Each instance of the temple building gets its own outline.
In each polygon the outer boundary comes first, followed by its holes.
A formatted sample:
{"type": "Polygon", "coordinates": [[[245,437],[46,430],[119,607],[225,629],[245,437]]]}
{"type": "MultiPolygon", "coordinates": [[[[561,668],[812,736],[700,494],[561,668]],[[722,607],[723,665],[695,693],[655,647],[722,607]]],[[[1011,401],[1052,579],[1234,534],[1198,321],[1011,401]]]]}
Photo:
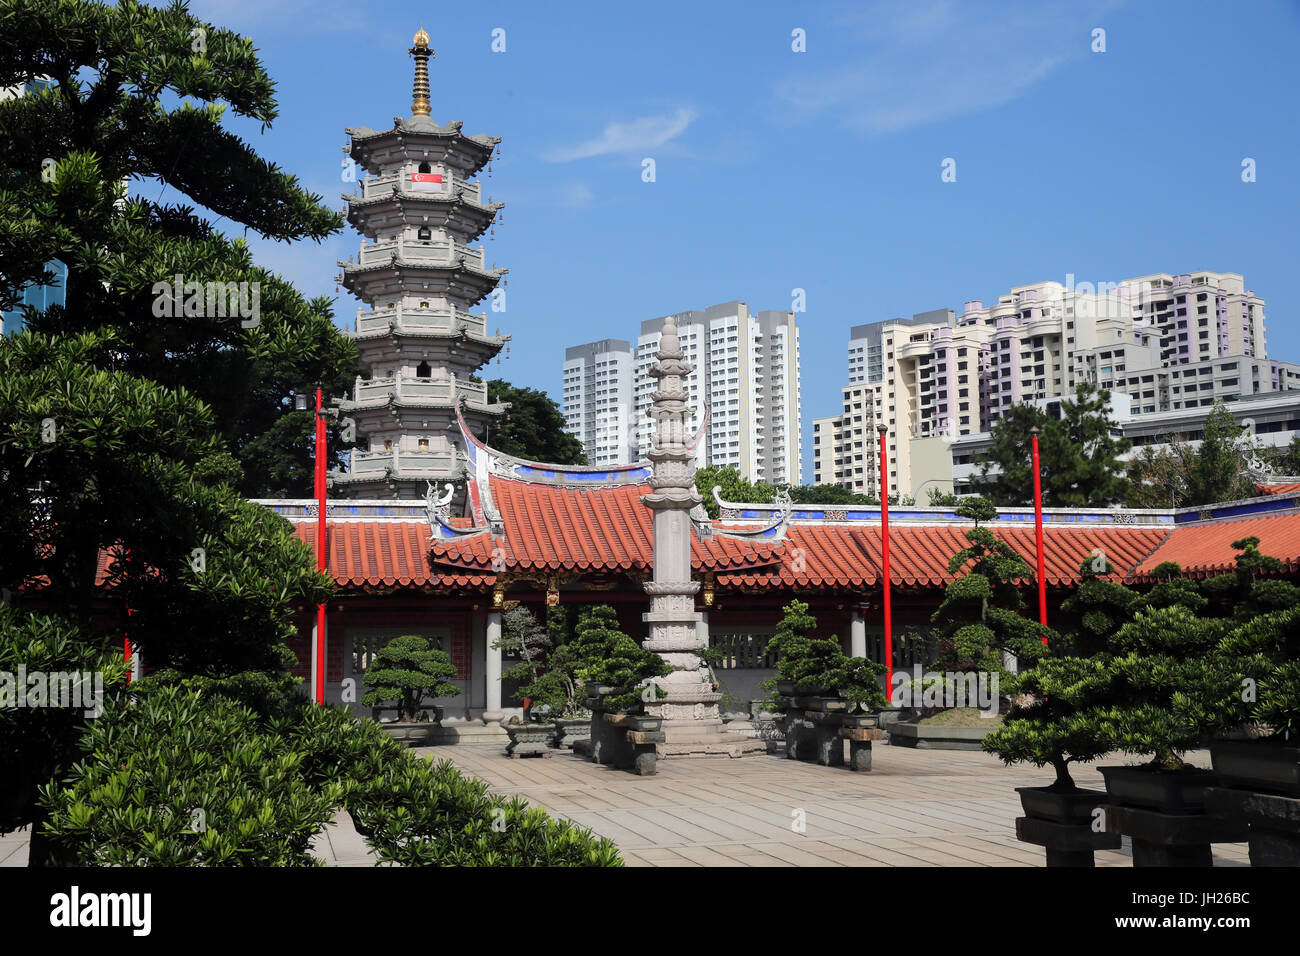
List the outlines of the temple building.
{"type": "MultiPolygon", "coordinates": [[[[612,605],[625,632],[660,649],[673,662],[679,685],[668,703],[680,706],[691,695],[690,718],[706,730],[720,713],[744,712],[776,665],[765,649],[788,602],[807,601],[821,636],[837,636],[846,653],[883,661],[881,516],[879,509],[735,503],[717,499],[717,491],[671,485],[679,506],[659,510],[644,499],[665,492],[649,463],[607,467],[548,465],[501,454],[475,438],[461,418],[457,421],[469,464],[468,496],[462,512],[447,493],[431,501],[330,502],[328,524],[328,567],[338,586],[328,608],[327,699],[337,702],[348,685],[355,702],[364,691],[364,670],[374,649],[393,635],[416,633],[439,639],[457,666],[461,697],[443,701],[451,740],[499,731],[499,722],[521,711],[502,681],[502,652],[494,646],[504,609],[521,602],[542,617],[547,606],[612,605]],[[691,680],[691,655],[706,644],[722,651],[716,695],[691,680]],[[719,504],[719,517],[711,520],[693,501],[709,493],[719,504]],[[656,527],[656,517],[667,514],[678,528],[656,527]],[[680,571],[657,574],[664,559],[680,571]]],[[[1056,610],[1079,584],[1083,562],[1101,552],[1115,570],[1111,578],[1139,587],[1152,585],[1158,564],[1177,560],[1187,577],[1202,578],[1232,570],[1235,540],[1256,535],[1262,551],[1283,560],[1285,578],[1300,580],[1300,478],[1261,484],[1259,498],[1195,508],[1154,510],[1046,509],[1043,517],[1050,626],[1069,626],[1056,610]]],[[[929,659],[932,613],[949,581],[948,560],[966,544],[967,521],[946,508],[890,508],[893,666],[904,667],[929,659]]],[[[1003,508],[986,526],[1034,566],[1035,545],[1033,508],[1003,508]]],[[[293,523],[299,539],[315,549],[314,501],[265,502],[293,523]]],[[[309,674],[313,615],[304,608],[295,645],[301,677],[309,674]]],[[[1035,582],[1020,582],[1031,608],[1035,582]]]]}
{"type": "Polygon", "coordinates": [[[435,55],[423,28],[414,37],[415,76],[411,118],[395,117],[391,129],[350,128],[346,151],[360,169],[356,193],[344,194],[349,222],[364,236],[358,255],[340,263],[342,284],[368,306],[358,310],[354,336],[363,373],[357,377],[352,395],[340,404],[340,413],[355,422],[356,442],[347,471],[331,475],[332,486],[344,497],[399,499],[423,498],[428,482],[443,483],[460,476],[466,460],[464,444],[457,441],[455,410],[461,404],[467,423],[481,434],[507,407],[491,401],[486,384],[470,378],[500,351],[508,337],[489,331],[486,315],[468,311],[491,296],[495,312],[505,291],[497,286],[507,271],[485,261],[484,246],[470,247],[490,229],[504,204],[486,199],[476,177],[492,159],[500,138],[462,133],[460,121],[440,125],[431,119],[428,61],[435,55]]]}

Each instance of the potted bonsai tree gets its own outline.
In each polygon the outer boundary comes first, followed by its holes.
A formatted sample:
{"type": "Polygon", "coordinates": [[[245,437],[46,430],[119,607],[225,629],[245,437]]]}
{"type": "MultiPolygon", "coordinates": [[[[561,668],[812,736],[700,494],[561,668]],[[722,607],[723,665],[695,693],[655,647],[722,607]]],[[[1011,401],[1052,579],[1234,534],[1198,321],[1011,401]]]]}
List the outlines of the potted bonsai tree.
{"type": "Polygon", "coordinates": [[[365,675],[368,688],[361,702],[375,708],[396,702],[397,720],[382,725],[391,736],[414,747],[427,742],[431,729],[440,725],[442,715],[439,708],[424,704],[425,699],[460,696],[461,689],[448,681],[456,676],[456,670],[447,653],[431,645],[427,638],[416,635],[406,635],[391,639],[376,655],[365,675]],[[433,710],[433,720],[429,719],[428,710],[433,710]]]}
{"type": "Polygon", "coordinates": [[[1214,742],[1210,747],[1214,769],[1229,783],[1258,790],[1300,796],[1300,604],[1288,610],[1264,615],[1234,629],[1223,641],[1218,650],[1238,677],[1239,693],[1234,704],[1237,715],[1251,722],[1256,739],[1214,742]]]}
{"type": "Polygon", "coordinates": [[[1062,605],[1062,612],[1078,621],[1077,629],[1054,645],[1032,666],[1008,677],[1006,689],[1014,702],[1002,725],[984,738],[981,749],[998,755],[1007,765],[1028,762],[1038,767],[1051,766],[1056,776],[1049,786],[1018,788],[1027,816],[1064,823],[1087,823],[1093,808],[1106,802],[1106,793],[1078,788],[1069,772],[1070,763],[1091,761],[1108,753],[1109,742],[1091,711],[1106,701],[1110,686],[1109,670],[1110,654],[1104,649],[1111,635],[1131,619],[1140,596],[1126,585],[1106,578],[1114,569],[1101,554],[1084,558],[1080,570],[1080,586],[1062,605]],[[1102,648],[1090,657],[1074,656],[1074,647],[1102,648]]]}
{"type": "Polygon", "coordinates": [[[886,668],[864,658],[845,656],[837,638],[812,638],[816,622],[805,603],[796,600],[787,605],[774,637],[768,642],[768,649],[778,654],[776,675],[763,682],[763,689],[776,692],[772,707],[783,715],[777,720],[784,736],[786,757],[793,759],[814,760],[823,765],[837,766],[843,763],[844,735],[850,735],[854,769],[870,769],[870,742],[879,717],[875,713],[851,713],[884,706],[885,698],[879,682],[886,668]]]}
{"type": "MultiPolygon", "coordinates": [[[[531,702],[529,713],[534,719],[547,719],[551,727],[550,745],[557,747],[572,748],[575,742],[590,737],[590,711],[584,706],[580,683],[576,676],[577,661],[569,642],[566,610],[557,606],[547,607],[546,653],[534,659],[532,668],[526,672],[521,667],[517,673],[522,682],[518,692],[531,702]]],[[[529,614],[530,626],[536,630],[537,626],[529,614]]]]}
{"type": "Polygon", "coordinates": [[[494,646],[518,659],[516,663],[502,672],[501,679],[516,681],[524,703],[524,720],[512,719],[503,725],[509,738],[505,753],[513,757],[546,753],[555,730],[548,718],[552,708],[550,702],[539,698],[538,680],[546,673],[546,662],[552,643],[548,632],[539,625],[531,611],[524,605],[518,604],[503,613],[501,638],[494,646]]]}
{"type": "Polygon", "coordinates": [[[777,673],[763,682],[761,687],[780,696],[774,698],[773,706],[780,710],[786,709],[782,699],[819,699],[844,702],[841,709],[863,710],[882,707],[886,703],[879,680],[885,671],[884,666],[863,658],[846,657],[837,638],[812,638],[816,623],[806,603],[796,600],[783,607],[783,616],[767,646],[769,652],[777,655],[777,673]]]}
{"type": "MultiPolygon", "coordinates": [[[[646,650],[631,637],[619,630],[616,612],[608,604],[585,607],[578,618],[573,639],[566,645],[562,658],[564,664],[573,668],[575,682],[581,682],[589,699],[594,702],[593,711],[636,716],[643,714],[643,703],[665,697],[666,693],[652,678],[667,676],[672,669],[661,656],[646,650]]],[[[642,717],[638,722],[639,730],[659,730],[659,718],[642,717]]]]}

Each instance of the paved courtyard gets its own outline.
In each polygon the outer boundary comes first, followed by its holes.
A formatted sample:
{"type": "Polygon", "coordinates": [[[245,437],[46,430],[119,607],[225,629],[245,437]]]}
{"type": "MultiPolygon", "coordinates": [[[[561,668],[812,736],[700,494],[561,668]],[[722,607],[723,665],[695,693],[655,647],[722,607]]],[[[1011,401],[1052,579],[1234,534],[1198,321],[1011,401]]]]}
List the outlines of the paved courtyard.
{"type": "MultiPolygon", "coordinates": [[[[656,776],[646,778],[600,766],[563,751],[549,758],[509,759],[495,747],[461,745],[418,750],[430,759],[449,759],[461,770],[485,780],[496,793],[516,794],[614,840],[631,866],[1043,866],[1043,849],[1019,843],[1014,836],[1014,819],[1021,813],[1015,786],[1045,784],[1051,772],[1005,767],[993,757],[977,752],[931,751],[876,745],[872,773],[820,767],[775,756],[662,760],[656,776]],[[802,833],[793,827],[802,818],[802,833]]],[[[370,866],[375,862],[345,813],[338,815],[333,826],[316,841],[316,853],[332,866],[370,866]]],[[[26,832],[0,837],[0,866],[25,866],[27,861],[26,832]]],[[[1215,847],[1216,866],[1247,866],[1246,844],[1222,844],[1215,847]]],[[[1128,847],[1097,853],[1098,866],[1132,866],[1128,847]]],[[[1072,772],[1079,786],[1105,789],[1096,769],[1081,767],[1072,772]]],[[[1205,754],[1194,754],[1190,761],[1207,766],[1205,754]]]]}
{"type": "MultiPolygon", "coordinates": [[[[658,774],[648,778],[599,766],[566,752],[550,758],[509,759],[488,747],[448,747],[422,750],[488,782],[495,792],[519,795],[615,841],[630,866],[1044,866],[1044,850],[1015,840],[1014,819],[1022,813],[1014,787],[1048,783],[1051,771],[1005,767],[992,756],[977,752],[921,750],[878,745],[873,750],[874,769],[869,773],[822,767],[774,756],[661,760],[658,774]],[[803,831],[796,833],[797,811],[802,811],[803,831]]],[[[1249,865],[1246,844],[1215,845],[1215,865],[1249,865]]],[[[1098,866],[1132,866],[1126,840],[1125,850],[1098,852],[1098,866]]],[[[1072,772],[1079,786],[1105,788],[1097,771],[1083,766],[1072,772]]],[[[1192,755],[1192,762],[1209,765],[1203,755],[1192,755]]]]}

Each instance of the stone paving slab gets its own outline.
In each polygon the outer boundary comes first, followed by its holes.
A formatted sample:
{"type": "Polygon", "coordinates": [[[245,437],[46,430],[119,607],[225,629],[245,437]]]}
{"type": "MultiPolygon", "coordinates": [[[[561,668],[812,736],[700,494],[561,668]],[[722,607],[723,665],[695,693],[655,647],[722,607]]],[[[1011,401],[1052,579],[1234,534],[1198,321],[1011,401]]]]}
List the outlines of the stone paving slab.
{"type": "MultiPolygon", "coordinates": [[[[872,773],[858,773],[789,760],[779,755],[661,760],[655,777],[641,777],[595,764],[566,752],[546,761],[515,761],[488,747],[446,746],[417,750],[421,755],[450,760],[461,770],[485,780],[494,792],[521,796],[616,842],[629,866],[1044,866],[1043,850],[1015,840],[1014,819],[1022,813],[1015,787],[1045,785],[1048,775],[1033,768],[1005,767],[993,756],[975,752],[876,747],[872,773]],[[803,832],[795,831],[796,811],[802,811],[803,832]]],[[[342,811],[312,847],[331,866],[371,866],[375,860],[342,811]]],[[[27,865],[27,832],[0,835],[0,867],[27,865]]],[[[1246,844],[1215,844],[1215,866],[1248,866],[1246,844]]],[[[1121,850],[1096,853],[1097,866],[1131,867],[1131,847],[1127,837],[1121,850]]],[[[1071,771],[1080,787],[1105,789],[1100,774],[1086,765],[1071,771]]],[[[1206,754],[1192,754],[1188,762],[1208,767],[1206,754]]],[[[1127,762],[1113,757],[1106,764],[1127,762]]]]}
{"type": "MultiPolygon", "coordinates": [[[[657,775],[646,778],[597,766],[568,752],[542,764],[513,761],[485,748],[438,748],[437,757],[451,760],[459,769],[486,781],[494,792],[519,796],[614,840],[630,866],[1044,866],[1044,851],[1015,840],[1014,819],[1023,814],[1014,787],[1046,785],[1049,775],[1034,768],[1006,767],[995,757],[978,752],[877,747],[870,774],[788,760],[781,755],[660,761],[657,775]]],[[[1246,844],[1216,844],[1215,866],[1248,866],[1246,844]]],[[[1120,850],[1097,852],[1097,866],[1132,866],[1128,840],[1120,850]]],[[[1071,770],[1080,787],[1105,789],[1099,772],[1087,766],[1071,770]]],[[[1208,766],[1207,754],[1192,754],[1190,763],[1208,766]]],[[[1111,757],[1105,764],[1133,762],[1111,757]]]]}

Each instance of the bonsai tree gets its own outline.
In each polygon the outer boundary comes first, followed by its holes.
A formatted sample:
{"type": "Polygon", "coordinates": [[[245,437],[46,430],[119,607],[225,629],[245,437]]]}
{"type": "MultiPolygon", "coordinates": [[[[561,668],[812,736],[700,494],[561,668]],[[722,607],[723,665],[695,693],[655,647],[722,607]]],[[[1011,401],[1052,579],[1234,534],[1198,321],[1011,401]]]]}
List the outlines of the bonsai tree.
{"type": "Polygon", "coordinates": [[[994,504],[983,498],[964,499],[955,514],[970,519],[975,526],[964,533],[969,545],[953,555],[948,564],[948,573],[956,575],[969,565],[966,573],[947,584],[944,596],[931,621],[942,626],[939,633],[939,656],[932,663],[933,669],[954,672],[982,672],[995,676],[1001,685],[1012,675],[1004,663],[1004,654],[1014,655],[1021,664],[1031,665],[1044,654],[1043,636],[1053,639],[1057,635],[1021,614],[1025,604],[1018,581],[1033,580],[1033,572],[1020,554],[979,523],[996,517],[994,504]]]}
{"type": "Polygon", "coordinates": [[[589,682],[610,686],[618,690],[604,698],[603,706],[614,712],[632,712],[639,709],[645,693],[649,699],[657,699],[667,694],[651,679],[668,675],[672,669],[662,657],[645,649],[633,639],[619,629],[617,615],[608,604],[585,607],[579,615],[574,637],[556,654],[558,667],[572,667],[573,681],[582,683],[589,682]]]}
{"type": "Polygon", "coordinates": [[[1139,607],[1152,608],[1160,608],[1178,605],[1186,607],[1194,613],[1200,613],[1209,603],[1194,581],[1183,577],[1180,565],[1174,561],[1165,561],[1156,566],[1152,573],[1158,582],[1139,599],[1134,608],[1135,612],[1139,607]]]}
{"type": "Polygon", "coordinates": [[[1091,657],[1043,657],[1031,668],[1013,676],[1011,686],[1017,701],[1004,717],[1002,725],[984,737],[981,749],[998,755],[1008,766],[1026,761],[1040,767],[1051,764],[1056,776],[1050,790],[1067,792],[1078,789],[1069,772],[1070,763],[1092,761],[1108,752],[1111,744],[1089,711],[1103,702],[1108,686],[1108,655],[1102,654],[1091,657]]]}
{"type": "Polygon", "coordinates": [[[1300,604],[1285,610],[1264,614],[1234,628],[1219,645],[1217,654],[1236,676],[1237,695],[1234,699],[1234,712],[1240,722],[1254,721],[1269,731],[1268,742],[1292,746],[1300,742],[1300,604]]]}
{"type": "Polygon", "coordinates": [[[808,694],[830,692],[846,698],[856,707],[882,707],[887,704],[878,679],[886,672],[884,666],[860,657],[846,657],[837,638],[811,638],[817,620],[810,614],[807,603],[796,600],[783,608],[784,613],[774,636],[767,645],[768,651],[778,654],[777,676],[765,680],[761,686],[770,692],[775,690],[778,681],[794,681],[796,693],[808,694]]]}
{"type": "Polygon", "coordinates": [[[363,704],[374,706],[397,700],[401,720],[415,721],[426,697],[438,698],[458,696],[462,690],[447,680],[456,676],[456,670],[447,653],[431,646],[427,637],[408,635],[392,639],[376,655],[365,676],[369,689],[362,699],[363,704]]]}
{"type": "Polygon", "coordinates": [[[1131,619],[1141,598],[1136,592],[1122,583],[1108,578],[1115,570],[1099,550],[1084,559],[1080,567],[1080,582],[1076,591],[1061,604],[1061,611],[1070,618],[1079,620],[1072,642],[1086,653],[1104,648],[1109,637],[1131,619]]]}
{"type": "Polygon", "coordinates": [[[553,648],[550,634],[537,621],[532,612],[520,603],[502,614],[502,637],[492,646],[520,658],[517,663],[502,672],[501,679],[519,681],[517,694],[524,698],[527,706],[549,712],[556,707],[547,688],[540,687],[539,682],[547,673],[548,652],[553,648]]]}
{"type": "Polygon", "coordinates": [[[1214,653],[1223,636],[1224,621],[1200,617],[1182,605],[1141,611],[1115,634],[1109,643],[1104,703],[1092,711],[1112,749],[1151,756],[1152,767],[1169,772],[1183,769],[1182,752],[1202,746],[1215,731],[1232,724],[1235,675],[1222,657],[1214,653]]]}
{"type": "Polygon", "coordinates": [[[1290,582],[1274,579],[1261,579],[1261,575],[1278,574],[1285,568],[1282,562],[1276,558],[1262,554],[1258,547],[1261,540],[1257,537],[1251,536],[1232,542],[1232,547],[1238,551],[1233,572],[1204,580],[1202,587],[1223,614],[1232,616],[1237,622],[1245,622],[1261,614],[1293,607],[1300,603],[1300,588],[1290,582]]]}

